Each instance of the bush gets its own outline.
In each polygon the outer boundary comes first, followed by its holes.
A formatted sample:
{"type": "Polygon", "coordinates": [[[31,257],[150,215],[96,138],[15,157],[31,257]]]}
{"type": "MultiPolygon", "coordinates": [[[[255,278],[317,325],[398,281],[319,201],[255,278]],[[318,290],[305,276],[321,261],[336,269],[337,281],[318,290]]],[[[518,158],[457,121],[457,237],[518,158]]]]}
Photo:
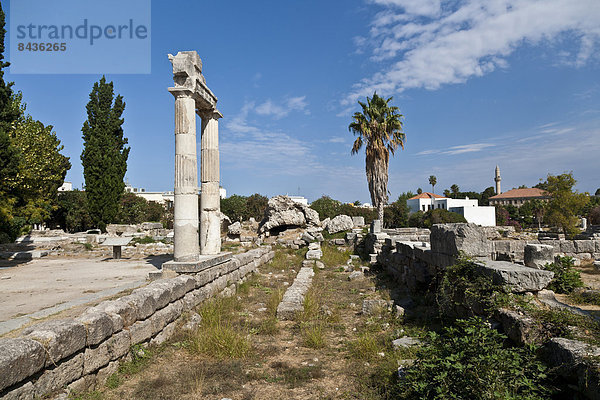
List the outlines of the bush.
{"type": "Polygon", "coordinates": [[[427,228],[431,228],[432,225],[446,223],[467,223],[466,219],[461,215],[444,209],[434,209],[426,212],[418,211],[410,215],[408,219],[408,223],[410,227],[427,228]]]}
{"type": "Polygon", "coordinates": [[[70,232],[85,231],[93,227],[89,211],[86,192],[75,190],[74,191],[62,192],[58,194],[58,208],[53,212],[51,220],[52,225],[57,225],[66,231],[70,232]]]}
{"type": "Polygon", "coordinates": [[[455,326],[444,329],[444,333],[440,335],[433,332],[429,333],[426,343],[418,353],[416,362],[406,371],[404,378],[399,381],[402,398],[411,399],[531,399],[547,398],[550,393],[546,386],[546,367],[536,359],[534,347],[518,348],[504,347],[505,336],[492,329],[481,318],[475,317],[467,320],[457,320],[455,326]]]}
{"type": "Polygon", "coordinates": [[[332,218],[340,214],[340,210],[342,203],[328,196],[324,195],[322,197],[314,201],[309,206],[314,210],[318,212],[320,220],[323,220],[327,218],[332,218]]]}
{"type": "Polygon", "coordinates": [[[240,221],[249,220],[251,217],[260,222],[264,215],[268,202],[268,198],[259,194],[254,194],[248,197],[239,195],[233,195],[227,198],[221,200],[221,211],[233,221],[240,221]]]}
{"type": "Polygon", "coordinates": [[[547,287],[557,293],[571,293],[574,289],[584,286],[579,272],[573,269],[574,261],[572,257],[559,257],[558,262],[551,263],[546,265],[544,269],[554,272],[554,277],[547,287]]]}
{"type": "Polygon", "coordinates": [[[589,221],[589,223],[595,225],[599,225],[600,223],[600,206],[595,206],[597,207],[592,208],[588,215],[589,221]]]}

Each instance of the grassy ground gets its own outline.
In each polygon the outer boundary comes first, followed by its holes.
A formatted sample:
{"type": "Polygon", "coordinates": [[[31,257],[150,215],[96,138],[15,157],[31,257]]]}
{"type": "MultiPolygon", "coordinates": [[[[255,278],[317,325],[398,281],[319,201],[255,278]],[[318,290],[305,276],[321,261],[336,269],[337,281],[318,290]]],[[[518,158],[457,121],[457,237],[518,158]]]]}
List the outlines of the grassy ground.
{"type": "Polygon", "coordinates": [[[201,327],[195,332],[180,334],[159,348],[134,349],[134,359],[121,365],[119,371],[109,379],[108,383],[95,391],[71,397],[81,399],[241,399],[378,399],[394,398],[394,379],[399,363],[414,356],[414,350],[393,350],[391,340],[409,334],[417,337],[424,331],[417,323],[405,324],[384,310],[376,315],[366,316],[360,313],[363,299],[388,299],[393,288],[385,276],[372,274],[363,279],[348,281],[348,272],[341,272],[339,268],[349,257],[349,253],[323,245],[325,269],[317,271],[305,300],[305,310],[293,321],[277,321],[276,308],[285,290],[292,282],[301,265],[305,250],[277,249],[275,258],[241,286],[234,297],[213,299],[200,306],[198,312],[202,317],[201,327]]]}

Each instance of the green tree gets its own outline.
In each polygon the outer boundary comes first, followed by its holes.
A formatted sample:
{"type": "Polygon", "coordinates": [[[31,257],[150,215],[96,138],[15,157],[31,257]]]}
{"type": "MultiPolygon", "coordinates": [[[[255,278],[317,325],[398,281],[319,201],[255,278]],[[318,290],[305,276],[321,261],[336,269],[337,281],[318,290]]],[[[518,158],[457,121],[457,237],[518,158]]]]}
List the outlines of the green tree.
{"type": "Polygon", "coordinates": [[[454,199],[455,198],[459,195],[460,189],[458,185],[456,184],[451,185],[451,188],[450,188],[454,199]]]}
{"type": "Polygon", "coordinates": [[[13,106],[12,94],[13,94],[12,88],[13,82],[4,82],[4,68],[8,67],[10,63],[4,61],[4,40],[6,32],[5,27],[5,15],[0,3],[0,242],[11,241],[15,239],[19,232],[20,226],[15,220],[13,213],[13,207],[16,202],[16,198],[13,191],[15,189],[14,178],[17,174],[20,156],[20,152],[13,145],[10,139],[10,134],[19,116],[19,110],[15,110],[13,106]]]}
{"type": "Polygon", "coordinates": [[[407,205],[407,200],[415,195],[411,192],[407,192],[401,194],[396,201],[391,204],[385,208],[385,213],[386,227],[394,228],[407,227],[409,226],[409,209],[407,205]]]}
{"type": "Polygon", "coordinates": [[[576,182],[572,172],[555,175],[548,174],[546,181],[542,183],[551,196],[546,213],[546,222],[550,224],[558,227],[567,235],[573,235],[577,233],[578,220],[577,216],[589,201],[589,195],[572,190],[576,182]]]}
{"type": "Polygon", "coordinates": [[[600,188],[598,188],[595,192],[595,194],[594,195],[598,197],[600,197],[600,188]]]}
{"type": "Polygon", "coordinates": [[[268,204],[268,197],[264,196],[257,193],[247,197],[246,202],[247,214],[244,219],[254,218],[256,221],[260,222],[264,216],[264,214],[268,204]]]}
{"type": "MultiPolygon", "coordinates": [[[[245,219],[248,214],[247,203],[247,199],[245,196],[237,195],[233,195],[229,197],[221,200],[221,211],[231,219],[231,221],[241,221],[245,219]]],[[[199,202],[200,205],[200,199],[199,202]]]]}
{"type": "Polygon", "coordinates": [[[130,148],[125,146],[128,142],[123,133],[122,125],[124,121],[122,117],[125,105],[121,95],[114,96],[113,82],[107,83],[104,75],[99,82],[95,82],[89,97],[90,99],[86,107],[88,117],[82,127],[84,146],[81,156],[90,215],[94,224],[103,230],[108,223],[115,222],[118,216],[120,202],[125,186],[123,181],[127,168],[127,161],[130,148]]]}
{"type": "Polygon", "coordinates": [[[519,209],[519,212],[524,219],[527,224],[532,225],[534,220],[540,230],[547,207],[547,203],[539,199],[534,199],[525,202],[519,209]]]}
{"type": "Polygon", "coordinates": [[[449,189],[445,189],[443,192],[443,195],[446,197],[450,197],[448,198],[452,197],[453,199],[453,195],[452,193],[449,189]]]}
{"type": "Polygon", "coordinates": [[[309,206],[314,210],[318,212],[320,220],[328,218],[332,218],[340,214],[342,203],[324,194],[322,197],[314,201],[309,206]]]}
{"type": "Polygon", "coordinates": [[[76,190],[74,191],[62,192],[58,194],[58,200],[57,198],[58,207],[53,211],[52,220],[53,224],[69,232],[76,232],[85,231],[91,228],[92,226],[91,218],[89,213],[86,192],[76,190]]]}
{"type": "Polygon", "coordinates": [[[392,98],[384,99],[374,93],[372,98],[367,98],[367,103],[358,102],[362,108],[362,112],[357,112],[352,116],[353,120],[348,129],[357,137],[353,145],[351,153],[357,154],[364,144],[366,149],[366,174],[372,202],[378,211],[378,217],[383,223],[384,215],[384,206],[388,200],[388,192],[387,188],[389,159],[390,153],[393,157],[395,151],[399,146],[404,149],[405,135],[402,122],[403,115],[399,111],[398,107],[388,105],[392,98]]]}
{"type": "Polygon", "coordinates": [[[490,186],[483,191],[480,196],[480,204],[484,206],[488,206],[489,204],[489,198],[495,195],[495,188],[491,186],[490,186]]]}
{"type": "Polygon", "coordinates": [[[422,188],[418,188],[417,190],[417,194],[422,194],[423,191],[422,188]]]}
{"type": "Polygon", "coordinates": [[[429,183],[432,187],[432,193],[434,193],[434,188],[437,183],[437,178],[433,175],[432,174],[429,178],[429,183]]]}
{"type": "Polygon", "coordinates": [[[67,172],[71,165],[68,158],[60,153],[64,147],[56,135],[51,125],[47,126],[25,114],[26,105],[21,102],[22,96],[20,92],[13,97],[14,107],[21,110],[21,115],[16,123],[11,135],[13,146],[19,150],[20,154],[17,174],[14,178],[15,186],[14,192],[17,198],[16,213],[21,216],[26,224],[43,223],[49,219],[51,210],[56,206],[57,190],[63,183],[67,172]]]}

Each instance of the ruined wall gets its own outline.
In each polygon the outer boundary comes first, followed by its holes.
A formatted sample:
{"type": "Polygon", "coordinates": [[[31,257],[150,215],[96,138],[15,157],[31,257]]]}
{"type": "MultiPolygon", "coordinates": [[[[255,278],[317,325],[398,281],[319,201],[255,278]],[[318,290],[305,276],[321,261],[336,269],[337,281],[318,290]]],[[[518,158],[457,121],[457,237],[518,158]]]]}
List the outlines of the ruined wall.
{"type": "Polygon", "coordinates": [[[94,307],[88,309],[80,316],[74,319],[58,319],[39,323],[25,330],[18,339],[0,339],[0,399],[30,399],[44,396],[55,391],[66,388],[77,391],[89,390],[104,383],[108,377],[117,371],[120,360],[127,357],[131,346],[144,343],[159,344],[171,337],[176,331],[178,320],[184,312],[191,310],[206,299],[224,291],[232,294],[235,290],[235,284],[243,280],[245,276],[273,258],[274,253],[268,246],[232,256],[232,260],[202,271],[194,275],[181,275],[175,278],[158,280],[134,291],[129,295],[115,300],[105,301],[94,307]]]}

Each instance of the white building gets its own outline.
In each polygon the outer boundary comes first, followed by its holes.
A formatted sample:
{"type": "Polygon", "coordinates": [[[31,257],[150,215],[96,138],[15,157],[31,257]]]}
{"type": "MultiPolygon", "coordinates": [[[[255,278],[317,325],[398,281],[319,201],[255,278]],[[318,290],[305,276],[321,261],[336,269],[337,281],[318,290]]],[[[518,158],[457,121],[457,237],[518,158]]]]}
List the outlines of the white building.
{"type": "MultiPolygon", "coordinates": [[[[132,193],[136,195],[143,198],[148,201],[153,201],[162,204],[167,205],[167,207],[172,207],[174,200],[174,191],[153,192],[149,192],[142,188],[135,188],[130,185],[126,182],[125,191],[127,193],[132,193]]],[[[222,199],[226,198],[226,190],[221,186],[219,190],[220,198],[222,199]]],[[[198,194],[201,195],[201,191],[199,189],[198,194]]]]}
{"type": "Polygon", "coordinates": [[[296,203],[306,205],[308,205],[308,199],[302,196],[296,196],[288,195],[289,198],[296,203]]]}
{"type": "Polygon", "coordinates": [[[496,226],[495,207],[491,206],[479,206],[477,199],[456,199],[448,198],[428,192],[424,192],[421,194],[413,197],[407,200],[407,206],[410,212],[414,212],[421,211],[425,212],[432,209],[443,209],[460,214],[470,223],[474,223],[483,226],[496,226]]]}

